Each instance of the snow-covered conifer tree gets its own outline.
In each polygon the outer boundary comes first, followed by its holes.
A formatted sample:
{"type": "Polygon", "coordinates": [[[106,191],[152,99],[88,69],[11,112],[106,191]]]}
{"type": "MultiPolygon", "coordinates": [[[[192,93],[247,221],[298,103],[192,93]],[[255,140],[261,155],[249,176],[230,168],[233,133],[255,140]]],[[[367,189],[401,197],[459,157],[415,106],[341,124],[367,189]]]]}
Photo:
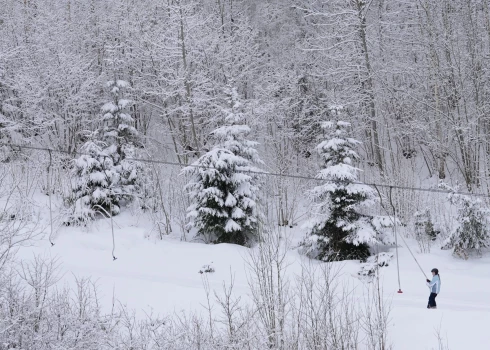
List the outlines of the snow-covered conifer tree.
{"type": "Polygon", "coordinates": [[[307,237],[303,243],[308,256],[321,260],[337,260],[356,259],[365,260],[370,254],[368,244],[378,241],[377,230],[371,217],[360,213],[361,207],[373,205],[376,194],[370,186],[358,183],[358,169],[352,163],[359,158],[355,150],[360,142],[347,136],[347,130],[350,124],[342,121],[334,122],[330,121],[322,124],[329,138],[319,144],[316,148],[324,163],[324,167],[316,177],[326,181],[309,192],[315,204],[317,218],[308,224],[307,237]]]}
{"type": "Polygon", "coordinates": [[[115,170],[120,176],[120,182],[115,189],[117,196],[128,199],[131,199],[131,194],[137,191],[138,183],[138,178],[141,172],[141,167],[140,163],[133,160],[135,156],[135,147],[140,144],[140,137],[138,132],[134,127],[134,119],[129,115],[128,108],[133,103],[129,100],[122,98],[122,90],[130,86],[126,81],[119,80],[115,81],[109,81],[107,84],[113,100],[103,105],[102,109],[104,125],[104,129],[103,140],[107,146],[104,150],[104,155],[109,155],[112,159],[115,170]]]}
{"type": "MultiPolygon", "coordinates": [[[[117,173],[113,171],[113,167],[112,158],[103,156],[103,144],[95,139],[92,139],[84,144],[81,148],[82,155],[75,160],[74,172],[76,177],[76,181],[73,190],[74,198],[80,203],[76,203],[75,212],[70,220],[71,222],[80,224],[86,221],[94,218],[96,211],[102,211],[101,208],[109,212],[114,201],[113,198],[112,187],[120,181],[117,173]]],[[[114,215],[117,213],[119,208],[114,205],[112,209],[114,215]]]]}
{"type": "MultiPolygon", "coordinates": [[[[117,215],[120,211],[120,200],[131,201],[138,190],[143,174],[141,165],[135,159],[135,145],[140,143],[138,131],[132,126],[134,122],[127,110],[132,103],[122,97],[122,90],[128,87],[128,83],[121,80],[107,82],[107,84],[112,100],[101,107],[101,114],[102,130],[95,133],[91,139],[82,146],[81,150],[84,154],[75,160],[75,173],[77,177],[77,181],[74,187],[74,195],[76,200],[82,200],[83,207],[81,216],[93,217],[96,210],[109,212],[113,215],[117,215]]],[[[83,219],[77,213],[77,220],[83,219]]]]}
{"type": "Polygon", "coordinates": [[[186,187],[189,193],[192,203],[188,209],[189,226],[195,228],[197,235],[203,236],[207,242],[222,243],[232,243],[242,245],[250,245],[256,238],[259,215],[257,209],[257,205],[260,199],[261,175],[252,172],[261,172],[255,165],[262,163],[255,148],[258,143],[246,139],[251,130],[244,122],[244,115],[235,89],[227,89],[228,103],[228,108],[224,110],[226,116],[223,125],[212,132],[211,136],[216,142],[214,147],[208,152],[202,156],[191,166],[185,169],[185,173],[191,176],[191,181],[186,187]]]}
{"type": "Polygon", "coordinates": [[[457,220],[459,225],[449,236],[443,247],[447,249],[453,248],[453,253],[457,256],[467,260],[470,252],[475,251],[478,255],[483,248],[490,246],[490,221],[489,223],[490,210],[481,199],[455,193],[457,189],[454,189],[445,184],[441,183],[440,187],[451,191],[448,197],[450,203],[457,207],[457,220]]]}

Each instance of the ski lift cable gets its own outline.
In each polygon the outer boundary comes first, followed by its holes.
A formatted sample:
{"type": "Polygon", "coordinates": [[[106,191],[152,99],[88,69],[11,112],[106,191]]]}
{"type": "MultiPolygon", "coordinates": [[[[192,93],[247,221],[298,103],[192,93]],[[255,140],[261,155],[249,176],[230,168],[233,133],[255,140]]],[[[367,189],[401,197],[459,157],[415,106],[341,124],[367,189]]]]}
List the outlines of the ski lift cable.
{"type": "MultiPolygon", "coordinates": [[[[464,192],[447,190],[432,188],[428,188],[404,186],[389,184],[362,182],[351,182],[354,184],[364,185],[383,188],[427,192],[446,194],[455,194],[476,197],[490,198],[490,194],[464,192]]],[[[314,181],[325,181],[325,179],[310,176],[268,172],[264,171],[248,170],[239,170],[238,168],[237,172],[251,174],[298,179],[314,181]]],[[[183,168],[185,167],[205,169],[214,170],[214,167],[192,164],[185,165],[180,163],[167,161],[144,158],[131,158],[129,157],[125,160],[146,163],[153,163],[174,166],[183,168]]],[[[39,147],[20,145],[9,143],[0,143],[1,146],[6,146],[14,148],[35,150],[59,153],[73,155],[91,155],[87,153],[75,152],[39,147]]]]}

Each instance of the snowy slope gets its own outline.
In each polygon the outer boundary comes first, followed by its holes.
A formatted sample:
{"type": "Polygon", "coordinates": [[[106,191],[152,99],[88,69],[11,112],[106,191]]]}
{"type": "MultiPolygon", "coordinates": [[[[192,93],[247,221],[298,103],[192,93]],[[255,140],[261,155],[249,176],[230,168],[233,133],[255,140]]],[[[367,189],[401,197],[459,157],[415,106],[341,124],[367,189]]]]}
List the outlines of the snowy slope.
{"type": "MultiPolygon", "coordinates": [[[[425,285],[423,275],[406,249],[399,249],[401,282],[403,294],[393,293],[392,326],[390,330],[390,336],[396,340],[396,349],[437,349],[436,333],[439,329],[441,336],[446,339],[450,349],[484,349],[490,341],[490,333],[488,329],[490,318],[490,299],[488,295],[488,289],[490,285],[490,258],[479,259],[472,261],[464,261],[453,258],[449,252],[435,249],[429,254],[416,254],[417,261],[428,271],[435,267],[439,269],[441,277],[441,292],[436,299],[438,306],[438,310],[428,310],[423,308],[427,303],[429,291],[425,285]]],[[[395,290],[397,286],[397,277],[396,268],[394,264],[384,271],[384,280],[385,290],[395,290]]]]}
{"type": "MultiPolygon", "coordinates": [[[[29,259],[35,252],[59,257],[65,273],[63,281],[72,284],[75,276],[84,277],[89,276],[97,280],[104,305],[109,308],[114,294],[119,301],[138,311],[138,315],[144,316],[143,312],[152,309],[157,313],[169,313],[182,310],[200,310],[206,300],[201,276],[198,272],[204,264],[212,263],[217,271],[207,275],[212,289],[221,290],[223,281],[230,281],[230,270],[235,276],[235,293],[244,295],[248,293],[246,260],[248,249],[232,245],[209,245],[181,242],[173,238],[152,242],[144,238],[144,225],[134,223],[135,219],[125,213],[116,219],[119,227],[115,227],[117,261],[112,260],[112,239],[109,220],[99,221],[88,230],[77,228],[63,228],[55,239],[56,245],[52,248],[48,241],[44,240],[31,247],[21,249],[18,256],[29,259]]],[[[391,302],[391,318],[389,336],[396,349],[438,349],[437,329],[448,344],[450,349],[484,349],[490,342],[490,333],[487,328],[490,321],[490,299],[487,294],[490,289],[490,257],[465,262],[454,258],[448,252],[435,249],[431,254],[416,254],[417,258],[428,274],[433,267],[439,268],[442,282],[441,292],[437,299],[439,309],[430,311],[425,308],[429,292],[424,277],[406,248],[400,247],[399,251],[402,294],[396,293],[398,286],[395,259],[388,268],[382,268],[382,278],[386,296],[391,302]]],[[[362,283],[353,276],[359,268],[359,262],[346,262],[344,268],[344,278],[358,285],[356,291],[362,299],[362,283]]],[[[292,251],[288,255],[291,264],[288,270],[291,277],[300,272],[303,257],[292,251]]]]}

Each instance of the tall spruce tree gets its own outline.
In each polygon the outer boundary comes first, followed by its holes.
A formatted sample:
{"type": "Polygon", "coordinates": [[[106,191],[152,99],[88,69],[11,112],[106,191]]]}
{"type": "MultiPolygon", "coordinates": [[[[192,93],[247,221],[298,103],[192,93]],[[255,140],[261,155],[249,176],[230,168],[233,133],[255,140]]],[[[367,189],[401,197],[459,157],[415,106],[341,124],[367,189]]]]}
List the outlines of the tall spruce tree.
{"type": "Polygon", "coordinates": [[[224,109],[224,124],[212,132],[211,136],[215,142],[215,146],[184,171],[192,178],[186,189],[189,193],[192,203],[188,209],[189,227],[196,229],[197,235],[203,236],[206,242],[217,243],[232,243],[242,245],[250,245],[256,240],[259,215],[257,209],[257,205],[260,199],[261,175],[252,172],[261,172],[255,165],[262,163],[255,148],[258,143],[247,139],[250,129],[244,122],[243,107],[239,100],[235,89],[226,89],[228,108],[224,109]]]}
{"type": "Polygon", "coordinates": [[[133,103],[129,100],[123,98],[123,90],[129,87],[129,83],[121,80],[107,82],[108,87],[113,100],[102,106],[103,120],[104,124],[103,131],[103,140],[107,147],[103,150],[103,154],[111,157],[115,172],[119,173],[119,183],[114,187],[115,195],[115,199],[117,202],[122,199],[131,200],[133,194],[138,192],[142,173],[141,163],[134,160],[136,152],[136,146],[141,145],[140,135],[134,126],[134,120],[129,113],[129,108],[133,103]]]}
{"type": "Polygon", "coordinates": [[[359,158],[355,150],[360,142],[347,136],[347,131],[350,126],[348,122],[339,121],[335,122],[324,122],[322,126],[329,138],[319,144],[316,148],[324,163],[324,167],[316,177],[325,181],[322,185],[316,186],[309,194],[315,204],[317,217],[308,226],[307,237],[303,243],[308,256],[321,260],[338,260],[357,259],[364,260],[370,255],[369,244],[378,241],[376,226],[373,223],[372,217],[361,214],[360,209],[373,204],[376,194],[372,188],[358,182],[358,170],[352,163],[359,158]]]}
{"type": "Polygon", "coordinates": [[[83,208],[75,213],[75,221],[84,221],[89,218],[93,218],[96,211],[105,211],[116,216],[120,211],[121,201],[132,201],[134,195],[138,193],[140,184],[144,175],[140,163],[134,160],[135,152],[135,146],[140,144],[139,134],[133,125],[134,121],[127,110],[132,103],[128,100],[123,98],[123,90],[130,86],[126,81],[117,80],[106,83],[112,100],[102,106],[100,122],[103,127],[92,134],[89,141],[82,146],[81,150],[84,154],[75,160],[75,173],[77,180],[73,190],[75,199],[81,201],[83,208]]]}

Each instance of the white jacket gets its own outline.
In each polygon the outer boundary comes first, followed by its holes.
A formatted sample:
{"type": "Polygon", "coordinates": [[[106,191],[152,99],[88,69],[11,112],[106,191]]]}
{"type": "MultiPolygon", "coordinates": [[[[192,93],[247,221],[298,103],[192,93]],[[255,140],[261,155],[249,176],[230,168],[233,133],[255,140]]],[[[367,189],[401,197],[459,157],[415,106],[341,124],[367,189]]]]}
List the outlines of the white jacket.
{"type": "Polygon", "coordinates": [[[439,275],[434,275],[432,280],[429,284],[428,282],[427,284],[433,294],[434,293],[439,294],[441,285],[441,281],[439,275]]]}

